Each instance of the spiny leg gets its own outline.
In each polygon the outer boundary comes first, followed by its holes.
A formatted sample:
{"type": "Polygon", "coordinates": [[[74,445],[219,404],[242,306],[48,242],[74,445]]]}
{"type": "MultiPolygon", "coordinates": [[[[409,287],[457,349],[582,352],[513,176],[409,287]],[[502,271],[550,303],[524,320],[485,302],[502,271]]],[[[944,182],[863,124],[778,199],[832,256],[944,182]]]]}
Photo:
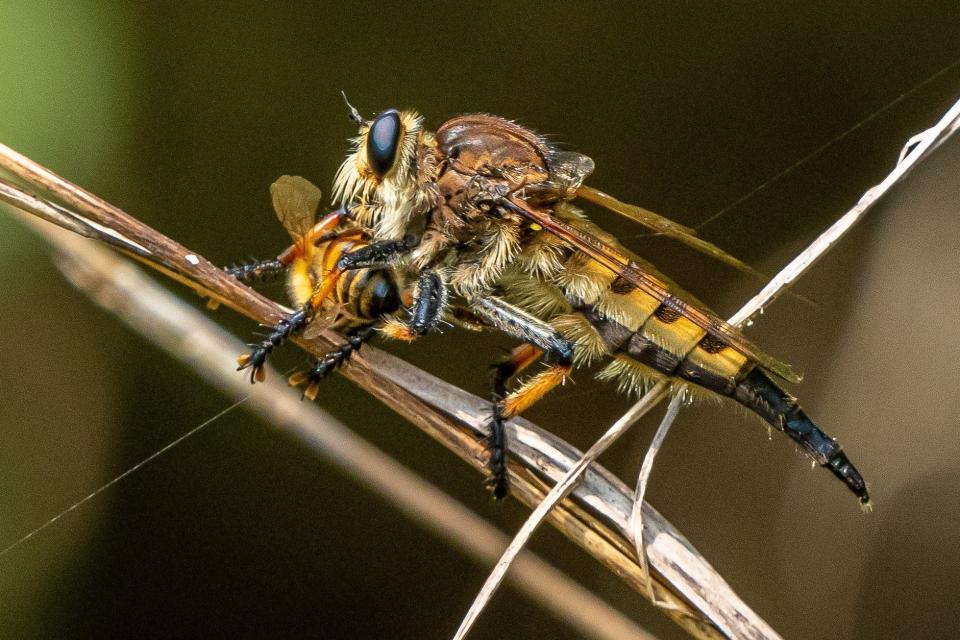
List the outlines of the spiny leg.
{"type": "MultiPolygon", "coordinates": [[[[368,245],[350,253],[344,254],[337,262],[336,266],[317,288],[303,307],[280,321],[262,342],[250,345],[254,349],[249,353],[238,357],[238,371],[251,367],[250,382],[263,381],[265,375],[264,366],[269,355],[273,349],[281,345],[293,333],[303,329],[329,296],[343,272],[348,270],[388,265],[390,259],[409,249],[409,239],[397,241],[392,240],[368,245]]],[[[283,254],[279,259],[283,262],[283,254]]]]}
{"type": "Polygon", "coordinates": [[[492,367],[493,373],[493,421],[491,425],[491,433],[488,440],[490,457],[487,464],[491,474],[486,483],[493,491],[494,497],[498,499],[505,497],[508,489],[507,483],[505,459],[506,445],[504,417],[502,402],[507,394],[507,384],[513,377],[521,372],[540,357],[544,351],[530,344],[522,344],[513,349],[508,357],[492,367]]]}
{"type": "MultiPolygon", "coordinates": [[[[506,469],[506,451],[508,446],[504,421],[516,415],[530,407],[552,389],[564,381],[572,368],[574,347],[573,343],[544,321],[494,296],[477,296],[470,301],[472,311],[498,329],[526,343],[537,351],[524,350],[519,353],[523,357],[518,363],[524,368],[534,361],[542,352],[548,368],[530,379],[514,392],[494,401],[490,441],[490,468],[495,498],[505,497],[508,487],[506,469]]],[[[502,388],[495,388],[495,393],[505,393],[506,379],[499,383],[495,380],[495,384],[502,388]]]]}
{"type": "Polygon", "coordinates": [[[250,368],[250,383],[261,382],[265,379],[264,366],[269,355],[273,349],[281,345],[292,333],[301,329],[307,324],[311,311],[310,307],[304,307],[279,321],[261,343],[247,345],[254,348],[250,353],[241,355],[238,359],[238,371],[250,368]]]}
{"type": "Polygon", "coordinates": [[[286,271],[288,265],[283,264],[278,258],[263,260],[257,260],[223,269],[229,274],[245,284],[250,285],[258,281],[263,280],[269,277],[274,277],[286,271]]]}
{"type": "Polygon", "coordinates": [[[435,329],[442,319],[447,305],[448,295],[446,285],[438,273],[430,269],[426,269],[420,272],[407,323],[397,319],[388,320],[381,329],[385,335],[391,338],[407,341],[411,341],[435,329]]]}
{"type": "Polygon", "coordinates": [[[346,334],[346,342],[321,357],[317,358],[314,365],[311,369],[297,372],[290,376],[288,380],[290,385],[299,386],[306,383],[301,399],[306,398],[312,400],[316,398],[321,380],[348,361],[354,352],[359,350],[362,345],[376,334],[376,329],[374,323],[351,329],[346,334]]]}

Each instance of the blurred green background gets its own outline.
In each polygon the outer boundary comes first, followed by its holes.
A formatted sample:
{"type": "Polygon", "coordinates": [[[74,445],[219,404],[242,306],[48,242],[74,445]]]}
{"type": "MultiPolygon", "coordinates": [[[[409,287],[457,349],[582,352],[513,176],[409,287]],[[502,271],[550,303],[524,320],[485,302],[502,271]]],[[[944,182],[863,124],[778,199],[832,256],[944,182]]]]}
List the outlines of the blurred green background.
{"type": "MultiPolygon", "coordinates": [[[[432,127],[460,112],[488,111],[516,119],[597,160],[593,185],[695,226],[960,58],[960,5],[956,2],[676,3],[424,4],[402,3],[132,3],[7,1],[0,4],[0,139],[218,262],[275,254],[287,238],[269,209],[268,186],[281,173],[305,175],[327,191],[353,130],[338,93],[343,89],[367,117],[386,107],[417,107],[432,127]]],[[[844,445],[871,484],[877,512],[865,517],[836,481],[730,405],[685,409],[657,462],[649,498],[698,547],[746,601],[787,638],[956,637],[960,629],[960,525],[958,272],[960,145],[955,140],[922,166],[797,286],[818,308],[784,297],[749,332],[752,339],[808,374],[798,393],[809,413],[844,445]]],[[[0,560],[0,637],[212,637],[445,638],[451,635],[487,572],[291,441],[237,409],[0,560]]],[[[0,219],[0,548],[231,403],[71,289],[51,266],[45,246],[6,215],[0,219]]],[[[848,136],[702,228],[704,236],[771,274],[892,169],[904,140],[932,124],[960,94],[960,69],[953,68],[901,99],[848,136]]],[[[432,441],[338,377],[325,384],[319,402],[361,433],[510,532],[527,513],[515,503],[492,505],[476,474],[432,441]]],[[[598,211],[595,218],[726,316],[756,290],[758,283],[598,211]]],[[[485,395],[486,366],[510,341],[451,332],[388,350],[458,385],[485,395]]],[[[583,374],[528,415],[583,448],[629,403],[583,374]]],[[[555,532],[543,530],[533,548],[662,638],[685,637],[678,628],[555,532]]],[[[505,587],[482,618],[472,638],[574,638],[569,628],[505,587]]],[[[652,415],[604,459],[609,468],[630,480],[656,423],[652,415]]],[[[215,316],[245,339],[254,327],[225,310],[215,316]]],[[[276,361],[284,369],[303,360],[291,350],[276,361]]]]}

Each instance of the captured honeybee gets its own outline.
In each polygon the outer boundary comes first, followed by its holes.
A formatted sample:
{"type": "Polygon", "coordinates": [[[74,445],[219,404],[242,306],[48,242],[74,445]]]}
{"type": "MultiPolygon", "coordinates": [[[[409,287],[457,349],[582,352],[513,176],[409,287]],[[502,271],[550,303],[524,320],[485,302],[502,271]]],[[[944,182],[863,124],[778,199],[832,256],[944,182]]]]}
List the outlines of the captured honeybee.
{"type": "MultiPolygon", "coordinates": [[[[314,291],[334,267],[342,256],[368,246],[362,231],[343,227],[340,215],[336,213],[317,222],[316,217],[321,191],[303,177],[281,176],[270,188],[273,206],[281,223],[295,242],[274,260],[261,261],[228,269],[229,273],[247,283],[281,271],[287,271],[287,294],[295,306],[302,308],[309,302],[314,291]]],[[[320,380],[349,358],[351,354],[372,337],[381,319],[399,309],[401,292],[396,275],[392,269],[356,269],[339,279],[336,286],[317,308],[309,311],[318,328],[330,327],[344,332],[348,340],[341,347],[316,360],[312,369],[295,373],[289,378],[292,385],[305,385],[303,395],[312,400],[316,396],[320,380]]],[[[252,357],[240,357],[240,368],[251,367],[251,381],[264,379],[262,365],[272,348],[280,344],[300,321],[295,313],[287,322],[283,323],[260,344],[252,357]]]]}
{"type": "MultiPolygon", "coordinates": [[[[495,370],[489,468],[495,497],[507,493],[505,420],[524,411],[567,378],[573,368],[603,362],[597,378],[614,381],[622,392],[640,393],[663,378],[676,378],[718,395],[732,398],[798,443],[808,455],[845,483],[865,507],[870,502],[864,480],[835,441],[818,428],[774,378],[800,381],[791,368],[759,351],[736,330],[588,220],[572,201],[580,197],[632,218],[741,268],[745,265],[676,224],[582,184],[595,164],[582,154],[558,151],[534,131],[493,115],[464,115],[447,120],[435,133],[427,130],[417,112],[390,109],[367,121],[349,107],[360,132],[335,179],[334,198],[344,207],[311,226],[280,217],[298,242],[266,266],[291,265],[291,297],[301,308],[282,321],[268,338],[240,359],[241,368],[251,368],[251,381],[260,378],[265,357],[291,333],[326,315],[331,301],[347,309],[346,299],[357,294],[349,283],[379,274],[397,290],[400,280],[412,282],[407,309],[377,308],[385,317],[377,321],[367,309],[341,327],[375,326],[388,337],[411,340],[433,329],[454,304],[478,323],[510,335],[522,343],[495,370]],[[339,225],[355,245],[326,254],[325,235],[339,225]],[[540,358],[548,366],[508,393],[508,381],[540,358]]],[[[314,386],[319,377],[294,379],[314,386]]],[[[369,335],[352,334],[350,345],[369,335]]]]}

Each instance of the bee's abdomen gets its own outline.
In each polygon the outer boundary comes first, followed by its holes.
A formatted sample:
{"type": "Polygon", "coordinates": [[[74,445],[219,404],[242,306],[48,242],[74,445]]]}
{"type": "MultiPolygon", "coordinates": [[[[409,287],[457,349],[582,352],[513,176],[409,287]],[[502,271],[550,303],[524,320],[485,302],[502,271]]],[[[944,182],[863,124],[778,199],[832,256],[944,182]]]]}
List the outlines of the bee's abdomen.
{"type": "Polygon", "coordinates": [[[400,297],[397,285],[390,271],[383,269],[360,269],[347,272],[338,282],[333,294],[334,300],[342,305],[352,315],[360,319],[374,320],[397,310],[400,305],[400,297]]]}
{"type": "MultiPolygon", "coordinates": [[[[361,320],[375,320],[400,308],[401,298],[399,286],[391,269],[363,268],[345,272],[339,279],[331,295],[333,301],[342,307],[342,312],[361,320]]],[[[318,246],[319,265],[323,276],[330,272],[341,256],[365,247],[368,243],[356,239],[336,238],[318,246]]]]}

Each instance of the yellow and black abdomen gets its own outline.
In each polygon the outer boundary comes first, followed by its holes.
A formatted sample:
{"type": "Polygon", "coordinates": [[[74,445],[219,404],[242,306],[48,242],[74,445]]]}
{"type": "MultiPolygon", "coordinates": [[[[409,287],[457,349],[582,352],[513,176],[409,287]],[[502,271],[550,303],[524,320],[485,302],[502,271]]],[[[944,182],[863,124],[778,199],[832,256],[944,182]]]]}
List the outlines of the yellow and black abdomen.
{"type": "MultiPolygon", "coordinates": [[[[322,309],[327,310],[336,307],[347,324],[354,324],[358,322],[373,322],[398,310],[401,303],[401,290],[394,271],[388,268],[364,268],[346,271],[338,280],[328,300],[324,301],[322,309]]],[[[288,277],[288,293],[294,305],[301,306],[307,302],[315,289],[331,271],[341,256],[365,247],[368,243],[355,237],[343,236],[320,242],[310,249],[309,254],[297,258],[291,266],[288,277]]],[[[338,319],[337,324],[345,324],[338,319]]]]}
{"type": "Polygon", "coordinates": [[[820,465],[826,467],[837,477],[866,505],[869,500],[865,482],[836,441],[821,430],[800,407],[795,398],[773,381],[770,375],[755,362],[718,339],[711,336],[669,307],[660,305],[636,330],[631,330],[591,306],[583,307],[577,310],[593,328],[614,360],[601,374],[601,378],[616,379],[622,387],[635,389],[657,378],[676,377],[723,396],[730,397],[791,438],[820,465]]]}

